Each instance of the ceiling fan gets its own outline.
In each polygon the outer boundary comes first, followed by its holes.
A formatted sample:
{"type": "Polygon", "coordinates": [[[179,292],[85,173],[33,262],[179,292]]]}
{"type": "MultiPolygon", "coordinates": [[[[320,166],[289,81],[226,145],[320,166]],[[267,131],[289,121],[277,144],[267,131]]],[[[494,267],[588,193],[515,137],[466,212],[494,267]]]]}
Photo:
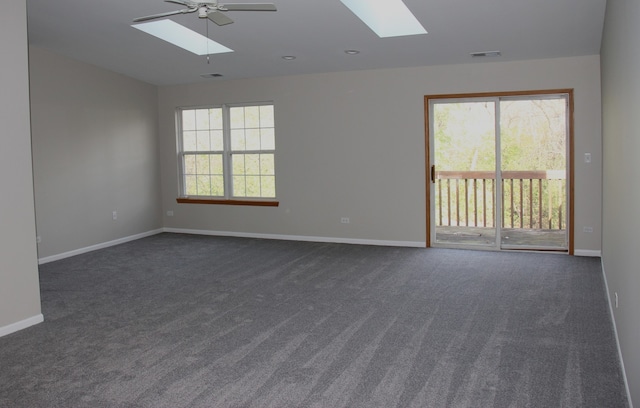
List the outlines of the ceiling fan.
{"type": "Polygon", "coordinates": [[[151,15],[134,19],[133,22],[140,22],[180,14],[184,14],[198,12],[198,18],[207,18],[219,26],[230,24],[234,22],[231,18],[227,17],[223,12],[230,11],[277,11],[276,6],[272,3],[243,3],[221,4],[216,1],[206,2],[201,2],[189,0],[165,0],[165,2],[173,3],[185,6],[188,8],[170,12],[151,15]]]}

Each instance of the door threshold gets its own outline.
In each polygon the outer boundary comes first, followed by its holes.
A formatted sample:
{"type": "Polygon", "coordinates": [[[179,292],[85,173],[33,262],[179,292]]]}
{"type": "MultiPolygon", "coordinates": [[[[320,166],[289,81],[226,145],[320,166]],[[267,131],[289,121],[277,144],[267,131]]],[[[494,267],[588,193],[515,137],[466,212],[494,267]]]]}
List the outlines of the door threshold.
{"type": "Polygon", "coordinates": [[[551,252],[564,253],[568,253],[568,248],[543,247],[532,247],[526,246],[528,247],[520,246],[502,246],[501,249],[507,251],[516,251],[539,252],[551,252]]]}
{"type": "Polygon", "coordinates": [[[549,253],[568,254],[569,250],[566,248],[540,247],[507,246],[499,247],[495,247],[476,245],[461,245],[442,243],[437,243],[430,246],[432,248],[456,249],[485,251],[504,252],[540,252],[549,253]]]}

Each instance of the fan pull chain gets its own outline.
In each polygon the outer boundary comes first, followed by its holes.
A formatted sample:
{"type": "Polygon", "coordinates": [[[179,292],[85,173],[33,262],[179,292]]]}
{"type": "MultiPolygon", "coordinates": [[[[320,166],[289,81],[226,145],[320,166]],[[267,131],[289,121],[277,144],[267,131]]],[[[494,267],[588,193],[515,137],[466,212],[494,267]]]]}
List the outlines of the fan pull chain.
{"type": "Polygon", "coordinates": [[[207,63],[209,66],[210,62],[209,43],[209,20],[207,17],[206,22],[206,28],[207,46],[207,63]]]}

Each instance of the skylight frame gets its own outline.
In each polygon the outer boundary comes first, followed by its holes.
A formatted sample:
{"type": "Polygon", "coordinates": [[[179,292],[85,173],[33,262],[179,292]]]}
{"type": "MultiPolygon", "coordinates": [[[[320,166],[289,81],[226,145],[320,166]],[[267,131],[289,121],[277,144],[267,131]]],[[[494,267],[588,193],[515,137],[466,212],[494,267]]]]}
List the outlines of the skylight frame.
{"type": "Polygon", "coordinates": [[[163,19],[143,23],[133,24],[132,27],[163,40],[197,55],[206,55],[233,52],[233,50],[202,35],[188,28],[169,19],[163,19]]]}
{"type": "Polygon", "coordinates": [[[348,8],[381,38],[417,35],[427,34],[426,30],[404,3],[402,0],[340,0],[348,8]]]}

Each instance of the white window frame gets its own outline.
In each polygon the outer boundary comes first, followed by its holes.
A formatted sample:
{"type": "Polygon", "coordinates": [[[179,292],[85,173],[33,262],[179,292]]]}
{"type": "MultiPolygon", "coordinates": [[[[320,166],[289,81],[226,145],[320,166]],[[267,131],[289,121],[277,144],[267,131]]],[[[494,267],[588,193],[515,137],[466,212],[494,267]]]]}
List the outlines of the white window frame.
{"type": "MultiPolygon", "coordinates": [[[[275,104],[271,101],[263,102],[228,104],[188,107],[180,107],[176,109],[177,156],[179,181],[179,202],[191,202],[191,200],[216,204],[237,202],[241,204],[251,204],[251,202],[271,204],[277,204],[277,198],[274,185],[274,196],[241,196],[235,195],[233,187],[233,155],[264,154],[272,154],[274,159],[274,181],[275,179],[275,167],[276,155],[275,142],[273,149],[248,150],[232,150],[231,123],[230,112],[232,108],[241,108],[261,106],[271,106],[274,111],[273,118],[275,122],[275,104]],[[182,120],[184,111],[197,110],[202,109],[221,109],[222,117],[223,151],[214,150],[206,151],[184,151],[183,137],[184,133],[182,120]],[[191,154],[222,155],[223,165],[224,195],[220,196],[186,195],[187,184],[186,179],[185,156],[191,154]]],[[[275,133],[275,124],[274,122],[273,128],[275,133]]]]}

